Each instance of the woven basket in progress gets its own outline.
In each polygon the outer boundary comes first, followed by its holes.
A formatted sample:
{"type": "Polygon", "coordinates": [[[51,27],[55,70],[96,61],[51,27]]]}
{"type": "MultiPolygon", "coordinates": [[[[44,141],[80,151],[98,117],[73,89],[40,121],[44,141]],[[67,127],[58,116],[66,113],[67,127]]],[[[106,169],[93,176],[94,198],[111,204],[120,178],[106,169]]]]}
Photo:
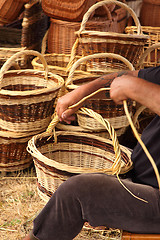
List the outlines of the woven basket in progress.
{"type": "MultiPolygon", "coordinates": [[[[56,131],[57,141],[58,142],[54,143],[54,137],[51,137],[49,133],[44,133],[34,136],[28,143],[28,150],[33,157],[34,162],[36,170],[38,181],[38,191],[40,195],[43,200],[47,201],[60,185],[63,182],[73,175],[81,173],[93,172],[97,172],[112,173],[111,168],[114,163],[115,159],[115,155],[113,146],[111,141],[91,134],[79,132],[65,131],[56,131]]],[[[121,155],[121,173],[128,171],[131,167],[131,162],[130,158],[131,152],[126,148],[120,145],[121,155]]]]}

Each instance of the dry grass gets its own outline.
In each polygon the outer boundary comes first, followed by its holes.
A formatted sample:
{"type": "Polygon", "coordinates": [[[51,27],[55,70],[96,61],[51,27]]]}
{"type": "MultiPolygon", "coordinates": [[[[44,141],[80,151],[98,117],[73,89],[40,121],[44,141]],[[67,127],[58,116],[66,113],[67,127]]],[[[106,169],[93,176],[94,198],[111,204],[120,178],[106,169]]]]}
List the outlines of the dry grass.
{"type": "MultiPolygon", "coordinates": [[[[33,167],[30,170],[7,174],[6,176],[0,176],[0,190],[1,188],[0,197],[0,240],[22,240],[27,233],[32,229],[32,221],[45,204],[43,200],[39,196],[37,192],[36,179],[36,175],[33,167]]],[[[106,232],[105,231],[91,230],[93,229],[85,230],[83,229],[79,235],[74,240],[86,240],[93,239],[97,240],[108,239],[120,239],[120,232],[117,230],[110,230],[106,232]]]]}

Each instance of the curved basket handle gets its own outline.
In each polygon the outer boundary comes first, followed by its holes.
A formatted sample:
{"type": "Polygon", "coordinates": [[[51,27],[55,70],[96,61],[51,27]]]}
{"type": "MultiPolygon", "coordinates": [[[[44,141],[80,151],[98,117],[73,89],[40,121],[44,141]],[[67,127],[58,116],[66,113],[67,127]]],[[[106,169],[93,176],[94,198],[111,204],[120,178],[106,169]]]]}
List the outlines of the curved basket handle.
{"type": "MultiPolygon", "coordinates": [[[[77,111],[84,114],[86,114],[91,117],[98,121],[98,122],[104,126],[109,133],[110,137],[111,138],[115,154],[115,161],[110,169],[107,169],[106,173],[107,172],[109,171],[112,174],[119,174],[121,171],[121,153],[120,146],[118,140],[117,135],[114,129],[107,120],[103,119],[103,117],[99,114],[90,109],[85,108],[81,108],[81,109],[77,111]]],[[[48,134],[54,133],[55,144],[57,141],[57,137],[55,131],[55,127],[59,121],[58,116],[57,114],[54,114],[54,118],[53,119],[49,125],[46,131],[48,134]]],[[[132,162],[130,161],[127,166],[127,169],[131,167],[132,166],[132,162]]],[[[69,107],[72,108],[72,107],[73,106],[69,107]]]]}
{"type": "Polygon", "coordinates": [[[65,86],[71,89],[74,89],[78,87],[72,83],[73,79],[73,75],[76,69],[77,68],[78,68],[81,63],[90,59],[99,58],[112,58],[117,59],[121,61],[126,64],[127,67],[131,70],[135,70],[132,64],[125,58],[120,55],[112,53],[98,53],[90,55],[89,55],[81,58],[76,61],[72,66],[69,72],[69,74],[65,84],[65,86]]]}
{"type": "Polygon", "coordinates": [[[48,68],[47,63],[45,59],[42,54],[36,51],[32,50],[25,50],[18,52],[13,55],[8,59],[7,60],[2,67],[0,71],[0,81],[2,81],[4,75],[15,62],[15,60],[19,58],[20,56],[25,55],[33,55],[39,57],[44,67],[45,74],[45,78],[47,79],[48,73],[48,68]]]}
{"type": "Polygon", "coordinates": [[[99,7],[103,6],[109,3],[113,3],[127,10],[131,15],[134,20],[135,24],[137,27],[137,35],[142,34],[142,32],[140,22],[137,16],[133,10],[126,4],[119,1],[113,0],[103,0],[105,1],[101,1],[97,3],[90,7],[86,13],[84,15],[82,21],[81,26],[78,32],[76,32],[80,35],[81,32],[85,30],[85,27],[88,20],[93,11],[94,11],[99,7]]]}
{"type": "Polygon", "coordinates": [[[154,44],[146,49],[139,60],[139,61],[136,67],[141,67],[142,66],[145,59],[149,53],[156,49],[160,48],[160,42],[155,44],[154,44]]]}

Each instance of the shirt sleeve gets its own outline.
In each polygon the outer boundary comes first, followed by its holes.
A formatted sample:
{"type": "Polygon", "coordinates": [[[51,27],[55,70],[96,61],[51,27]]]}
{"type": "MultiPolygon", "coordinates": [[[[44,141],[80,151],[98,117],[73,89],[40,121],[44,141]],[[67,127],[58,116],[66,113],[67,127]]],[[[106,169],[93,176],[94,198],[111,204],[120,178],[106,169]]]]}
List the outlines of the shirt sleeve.
{"type": "Polygon", "coordinates": [[[155,83],[160,85],[160,66],[156,66],[158,67],[153,67],[142,69],[139,71],[138,76],[139,77],[153,83],[155,83]]]}

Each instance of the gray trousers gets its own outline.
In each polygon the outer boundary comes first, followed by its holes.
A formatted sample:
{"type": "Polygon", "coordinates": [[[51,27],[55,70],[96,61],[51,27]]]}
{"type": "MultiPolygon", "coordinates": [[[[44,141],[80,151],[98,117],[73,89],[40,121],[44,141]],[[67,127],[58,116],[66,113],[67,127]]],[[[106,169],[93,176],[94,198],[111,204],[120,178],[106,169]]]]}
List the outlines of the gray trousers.
{"type": "Polygon", "coordinates": [[[136,198],[123,187],[115,176],[109,176],[105,174],[93,173],[95,174],[83,174],[72,177],[63,183],[53,195],[46,205],[34,221],[34,226],[33,231],[34,239],[45,240],[70,240],[77,236],[81,230],[85,221],[87,221],[93,226],[104,226],[116,228],[136,233],[160,233],[160,191],[157,189],[150,186],[134,183],[129,178],[121,180],[128,190],[138,197],[148,201],[147,203],[136,198]]]}

